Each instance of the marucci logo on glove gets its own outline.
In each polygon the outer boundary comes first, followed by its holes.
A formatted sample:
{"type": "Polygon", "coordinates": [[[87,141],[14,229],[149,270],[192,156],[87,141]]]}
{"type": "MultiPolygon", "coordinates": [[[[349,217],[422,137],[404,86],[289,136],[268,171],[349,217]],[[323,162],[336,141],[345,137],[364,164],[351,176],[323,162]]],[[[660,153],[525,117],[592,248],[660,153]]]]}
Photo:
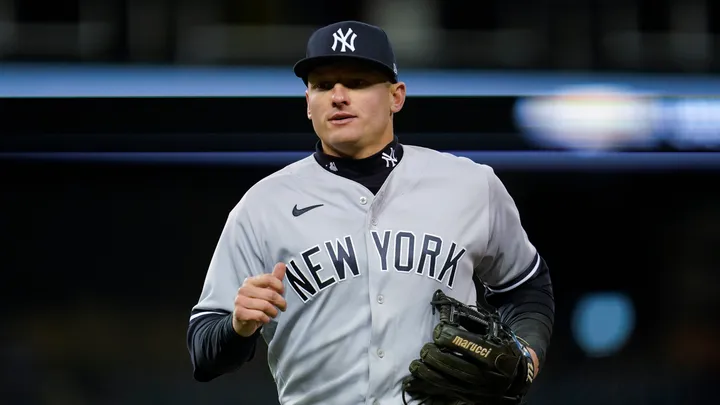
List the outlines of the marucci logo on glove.
{"type": "Polygon", "coordinates": [[[469,341],[459,336],[456,336],[451,343],[457,346],[470,351],[484,357],[488,357],[492,349],[488,349],[469,341]]]}

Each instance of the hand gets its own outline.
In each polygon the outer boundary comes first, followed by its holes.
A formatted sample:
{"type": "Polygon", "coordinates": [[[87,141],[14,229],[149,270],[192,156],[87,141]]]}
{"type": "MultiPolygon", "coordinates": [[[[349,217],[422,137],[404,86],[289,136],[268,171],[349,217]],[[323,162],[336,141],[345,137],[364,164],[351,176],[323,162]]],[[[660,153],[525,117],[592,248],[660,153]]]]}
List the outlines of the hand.
{"type": "MultiPolygon", "coordinates": [[[[535,374],[536,360],[532,360],[533,365],[526,359],[527,351],[518,344],[518,339],[506,324],[502,322],[496,310],[480,306],[469,306],[446,295],[439,289],[432,295],[431,304],[439,315],[439,321],[432,329],[433,340],[423,345],[417,358],[409,363],[410,374],[402,380],[403,403],[407,405],[406,394],[417,400],[443,403],[521,404],[528,392],[535,374]]],[[[537,357],[530,352],[530,357],[537,357]]]]}
{"type": "Polygon", "coordinates": [[[284,287],[283,281],[286,271],[286,265],[278,262],[271,273],[247,278],[239,289],[235,300],[232,324],[234,329],[240,336],[247,337],[251,336],[263,325],[268,323],[279,314],[278,309],[285,312],[287,303],[283,297],[284,287]]]}

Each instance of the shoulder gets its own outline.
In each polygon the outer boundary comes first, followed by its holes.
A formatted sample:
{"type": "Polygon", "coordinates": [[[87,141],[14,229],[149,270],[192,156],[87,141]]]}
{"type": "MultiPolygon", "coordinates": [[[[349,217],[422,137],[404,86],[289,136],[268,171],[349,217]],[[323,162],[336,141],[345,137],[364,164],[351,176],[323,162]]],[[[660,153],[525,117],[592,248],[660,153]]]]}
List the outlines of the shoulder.
{"type": "Polygon", "coordinates": [[[319,168],[312,155],[292,163],[270,174],[258,181],[247,190],[231,211],[231,216],[237,216],[243,213],[252,213],[265,212],[268,205],[273,201],[281,200],[286,193],[297,188],[302,179],[313,174],[312,173],[319,168]]]}
{"type": "Polygon", "coordinates": [[[490,183],[496,181],[497,176],[493,168],[486,164],[476,162],[464,156],[459,156],[449,152],[443,152],[433,149],[412,145],[403,145],[404,152],[408,157],[423,162],[426,168],[425,173],[436,173],[444,177],[450,175],[454,175],[462,178],[465,182],[473,184],[481,184],[486,186],[490,183]]]}

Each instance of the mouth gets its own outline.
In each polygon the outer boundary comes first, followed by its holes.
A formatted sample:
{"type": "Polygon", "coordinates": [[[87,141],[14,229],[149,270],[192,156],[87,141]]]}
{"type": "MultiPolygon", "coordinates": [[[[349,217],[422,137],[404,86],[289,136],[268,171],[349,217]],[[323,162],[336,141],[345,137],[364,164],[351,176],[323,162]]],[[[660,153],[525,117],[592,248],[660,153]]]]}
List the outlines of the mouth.
{"type": "Polygon", "coordinates": [[[348,113],[334,113],[329,119],[330,123],[333,124],[339,125],[348,123],[352,121],[352,120],[356,118],[357,117],[353,115],[348,113]]]}

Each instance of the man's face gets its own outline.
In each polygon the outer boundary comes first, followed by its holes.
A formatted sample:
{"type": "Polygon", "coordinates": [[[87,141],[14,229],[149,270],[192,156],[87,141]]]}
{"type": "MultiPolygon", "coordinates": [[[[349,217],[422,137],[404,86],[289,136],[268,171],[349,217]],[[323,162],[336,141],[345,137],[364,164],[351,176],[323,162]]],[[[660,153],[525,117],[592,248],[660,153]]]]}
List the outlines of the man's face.
{"type": "Polygon", "coordinates": [[[308,77],[308,88],[306,92],[307,106],[307,113],[312,122],[315,131],[324,144],[337,151],[358,150],[387,140],[389,133],[392,137],[391,114],[400,110],[405,99],[404,83],[391,84],[383,74],[363,67],[350,64],[322,66],[314,70],[308,77]]]}

